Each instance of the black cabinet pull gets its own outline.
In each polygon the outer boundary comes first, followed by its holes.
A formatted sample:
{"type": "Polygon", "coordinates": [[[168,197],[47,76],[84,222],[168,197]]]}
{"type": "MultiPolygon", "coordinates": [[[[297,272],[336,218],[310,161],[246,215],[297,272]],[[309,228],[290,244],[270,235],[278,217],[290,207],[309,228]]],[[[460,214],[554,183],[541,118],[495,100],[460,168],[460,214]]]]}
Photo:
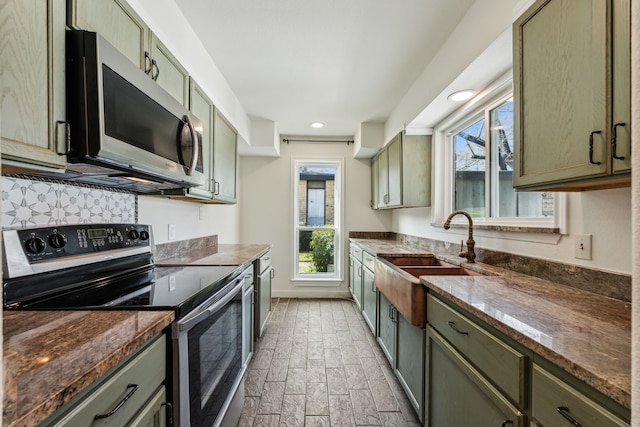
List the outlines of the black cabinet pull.
{"type": "Polygon", "coordinates": [[[149,75],[151,73],[152,69],[152,62],[149,54],[146,50],[144,53],[145,64],[145,68],[144,70],[145,74],[149,75]]]}
{"type": "Polygon", "coordinates": [[[152,59],[151,62],[151,70],[153,69],[157,70],[155,74],[152,73],[151,78],[155,81],[157,81],[160,71],[156,61],[154,60],[156,59],[152,59]]]}
{"type": "Polygon", "coordinates": [[[107,418],[115,414],[132,396],[136,392],[139,387],[137,384],[128,384],[126,389],[132,388],[132,390],[124,396],[120,402],[109,412],[105,414],[99,414],[95,415],[94,419],[102,419],[107,418]]]}
{"type": "Polygon", "coordinates": [[[173,425],[173,408],[171,403],[167,402],[164,402],[160,405],[166,407],[167,415],[167,425],[170,427],[174,426],[173,425]]]}
{"type": "Polygon", "coordinates": [[[468,332],[462,331],[461,330],[457,328],[454,321],[449,321],[448,324],[452,329],[460,334],[464,335],[468,335],[468,332]]]}
{"type": "Polygon", "coordinates": [[[502,422],[501,427],[506,427],[508,425],[512,425],[514,424],[512,420],[506,420],[502,422]]]}
{"type": "Polygon", "coordinates": [[[590,133],[589,140],[589,161],[591,164],[598,165],[602,163],[600,162],[594,162],[593,157],[593,156],[594,134],[601,134],[601,131],[594,131],[590,133]]]}
{"type": "Polygon", "coordinates": [[[614,124],[612,131],[611,149],[612,153],[612,157],[615,159],[622,160],[626,158],[623,156],[617,156],[617,128],[620,127],[624,127],[626,124],[622,122],[614,124]]]}
{"type": "Polygon", "coordinates": [[[568,421],[574,426],[577,427],[582,427],[582,425],[571,416],[568,412],[569,412],[569,408],[565,406],[559,406],[558,408],[557,406],[557,411],[568,421]]]}

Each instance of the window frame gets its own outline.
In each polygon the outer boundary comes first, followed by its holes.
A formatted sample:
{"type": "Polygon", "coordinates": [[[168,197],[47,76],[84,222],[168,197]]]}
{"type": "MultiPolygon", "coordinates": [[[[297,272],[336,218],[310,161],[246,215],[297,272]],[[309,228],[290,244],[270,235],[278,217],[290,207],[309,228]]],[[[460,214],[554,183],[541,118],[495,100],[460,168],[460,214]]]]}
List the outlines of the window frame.
{"type": "Polygon", "coordinates": [[[291,257],[292,261],[291,280],[294,286],[340,286],[343,281],[343,244],[342,240],[344,219],[344,157],[292,157],[292,172],[291,211],[292,216],[291,223],[291,236],[292,246],[291,257]],[[299,171],[300,166],[326,166],[336,168],[334,179],[334,222],[333,227],[303,226],[299,225],[299,184],[300,180],[299,171]],[[299,232],[303,230],[316,230],[319,229],[334,230],[334,272],[306,273],[299,273],[298,268],[299,232]]]}
{"type": "MultiPolygon", "coordinates": [[[[434,147],[434,176],[436,181],[443,184],[434,187],[434,199],[431,223],[438,225],[443,224],[448,215],[454,210],[454,193],[455,177],[453,137],[457,133],[481,119],[487,119],[489,111],[513,97],[512,78],[510,73],[506,73],[468,102],[453,112],[434,127],[433,133],[434,147]]],[[[566,193],[560,192],[554,192],[554,215],[547,218],[507,217],[473,217],[474,225],[478,228],[494,229],[500,231],[534,232],[566,234],[566,193]]],[[[486,179],[485,188],[487,196],[487,213],[491,205],[491,179],[486,179]]],[[[462,219],[456,218],[453,223],[465,224],[462,219]]],[[[490,147],[486,147],[486,153],[490,153],[490,147]]],[[[490,164],[489,157],[486,165],[490,164]]]]}

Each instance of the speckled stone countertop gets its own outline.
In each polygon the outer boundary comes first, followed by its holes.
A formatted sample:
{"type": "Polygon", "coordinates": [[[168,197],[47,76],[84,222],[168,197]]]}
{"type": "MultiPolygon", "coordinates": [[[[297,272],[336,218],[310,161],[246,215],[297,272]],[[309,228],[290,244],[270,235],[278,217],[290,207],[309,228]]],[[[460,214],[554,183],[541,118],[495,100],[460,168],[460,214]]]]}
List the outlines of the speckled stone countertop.
{"type": "MultiPolygon", "coordinates": [[[[434,253],[435,257],[482,273],[488,276],[422,276],[421,280],[429,290],[454,303],[591,386],[626,407],[630,409],[631,385],[631,304],[627,302],[481,263],[469,264],[454,256],[434,253]]],[[[430,253],[404,245],[395,240],[377,239],[355,239],[350,239],[377,256],[424,256],[430,253]]]]}
{"type": "Polygon", "coordinates": [[[211,265],[241,265],[249,263],[258,258],[269,250],[271,246],[267,244],[220,244],[213,248],[203,248],[199,250],[189,252],[178,256],[165,258],[160,260],[156,260],[156,265],[163,266],[202,265],[202,266],[211,265]]]}
{"type": "Polygon", "coordinates": [[[37,425],[151,338],[161,332],[175,317],[171,311],[3,311],[3,369],[4,375],[3,426],[33,426],[37,425]]]}

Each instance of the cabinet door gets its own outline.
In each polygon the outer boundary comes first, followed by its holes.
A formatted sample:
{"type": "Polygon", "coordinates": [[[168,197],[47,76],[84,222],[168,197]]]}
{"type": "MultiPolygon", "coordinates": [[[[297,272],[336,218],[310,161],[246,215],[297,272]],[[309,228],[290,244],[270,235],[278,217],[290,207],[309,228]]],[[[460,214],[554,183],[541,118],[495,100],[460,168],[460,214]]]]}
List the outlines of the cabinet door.
{"type": "Polygon", "coordinates": [[[150,72],[155,81],[172,96],[185,107],[189,108],[189,91],[190,85],[188,72],[162,43],[155,34],[151,33],[151,44],[150,55],[154,65],[150,72]]]}
{"type": "Polygon", "coordinates": [[[374,275],[369,269],[362,267],[363,277],[362,287],[363,298],[362,296],[363,317],[374,335],[376,335],[377,298],[378,293],[374,283],[374,275]]]}
{"type": "Polygon", "coordinates": [[[388,153],[387,149],[383,149],[377,156],[377,188],[378,194],[377,201],[378,201],[377,208],[385,208],[389,197],[388,192],[389,191],[388,184],[388,153]]]}
{"type": "Polygon", "coordinates": [[[615,153],[612,152],[613,162],[613,173],[629,172],[631,168],[631,102],[630,98],[631,88],[630,42],[631,38],[630,29],[630,0],[616,0],[612,2],[613,26],[613,93],[612,126],[615,126],[615,153]]]}
{"type": "Polygon", "coordinates": [[[388,156],[388,188],[387,207],[394,207],[401,206],[403,201],[402,198],[402,134],[400,133],[389,143],[387,148],[388,156]]]}
{"type": "Polygon", "coordinates": [[[378,307],[379,319],[377,340],[383,352],[389,361],[392,368],[395,368],[396,327],[396,317],[401,316],[385,295],[380,292],[378,300],[378,307]]]}
{"type": "Polygon", "coordinates": [[[202,135],[202,147],[203,151],[201,154],[203,161],[203,165],[205,176],[205,184],[201,187],[194,189],[189,189],[190,192],[196,191],[201,197],[208,198],[212,198],[213,187],[212,182],[213,156],[213,137],[214,115],[214,107],[212,102],[194,80],[190,78],[190,88],[189,92],[190,96],[189,108],[192,113],[201,120],[203,124],[202,135]]]}
{"type": "Polygon", "coordinates": [[[434,330],[428,327],[427,337],[426,390],[426,398],[425,403],[426,419],[425,424],[434,427],[454,427],[498,426],[524,427],[525,416],[520,412],[504,397],[489,382],[434,330]]]}
{"type": "Polygon", "coordinates": [[[214,156],[213,158],[214,198],[219,201],[229,203],[236,203],[236,169],[237,147],[237,134],[235,130],[216,109],[214,121],[214,156]]]}
{"type": "Polygon", "coordinates": [[[86,0],[69,0],[68,25],[72,27],[100,33],[104,38],[143,70],[147,69],[150,65],[145,56],[149,48],[149,31],[147,26],[143,21],[124,0],[102,0],[98,1],[86,0]]]}
{"type": "Polygon", "coordinates": [[[379,183],[378,179],[379,171],[379,156],[374,156],[371,161],[371,200],[370,205],[373,209],[377,209],[380,203],[379,198],[379,183]]]}
{"type": "Polygon", "coordinates": [[[605,175],[610,171],[607,111],[607,0],[587,0],[576,2],[572,0],[538,0],[514,25],[514,68],[515,142],[514,187],[523,187],[544,183],[594,177],[605,175]],[[592,159],[595,164],[589,163],[590,134],[593,141],[592,159]]]}
{"type": "Polygon", "coordinates": [[[254,297],[253,292],[253,286],[243,294],[243,329],[242,333],[243,345],[243,362],[246,366],[250,361],[253,351],[253,328],[254,322],[253,315],[254,311],[253,302],[254,297]]]}
{"type": "Polygon", "coordinates": [[[396,363],[396,374],[408,397],[421,421],[423,421],[423,405],[425,338],[425,330],[410,324],[403,316],[398,314],[397,317],[397,340],[396,363]]]}
{"type": "Polygon", "coordinates": [[[0,8],[0,61],[2,68],[0,83],[0,110],[2,114],[2,125],[0,129],[1,152],[4,173],[20,172],[23,165],[27,169],[59,170],[66,168],[66,155],[57,154],[66,152],[65,125],[65,87],[64,83],[65,63],[65,0],[5,0],[0,8]]]}
{"type": "MultiPolygon", "coordinates": [[[[171,409],[171,405],[167,405],[166,390],[163,385],[137,415],[128,425],[134,427],[163,427],[167,426],[168,413],[171,409]]],[[[172,417],[172,414],[168,416],[172,417]]]]}
{"type": "Polygon", "coordinates": [[[258,308],[259,316],[258,320],[259,324],[258,331],[258,336],[260,337],[264,334],[266,325],[271,311],[271,295],[272,275],[273,269],[269,268],[260,275],[258,291],[258,308]]]}

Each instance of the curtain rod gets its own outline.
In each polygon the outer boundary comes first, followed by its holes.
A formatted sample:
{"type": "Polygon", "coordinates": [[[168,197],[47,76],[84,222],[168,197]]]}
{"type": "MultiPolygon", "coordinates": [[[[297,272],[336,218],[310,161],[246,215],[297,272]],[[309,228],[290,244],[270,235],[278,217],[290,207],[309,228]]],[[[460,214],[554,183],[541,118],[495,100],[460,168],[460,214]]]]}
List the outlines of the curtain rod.
{"type": "Polygon", "coordinates": [[[329,140],[307,139],[290,139],[284,138],[283,137],[282,142],[288,144],[291,142],[306,142],[315,143],[313,142],[322,143],[342,143],[346,142],[348,146],[350,143],[354,143],[354,140],[329,140]]]}

